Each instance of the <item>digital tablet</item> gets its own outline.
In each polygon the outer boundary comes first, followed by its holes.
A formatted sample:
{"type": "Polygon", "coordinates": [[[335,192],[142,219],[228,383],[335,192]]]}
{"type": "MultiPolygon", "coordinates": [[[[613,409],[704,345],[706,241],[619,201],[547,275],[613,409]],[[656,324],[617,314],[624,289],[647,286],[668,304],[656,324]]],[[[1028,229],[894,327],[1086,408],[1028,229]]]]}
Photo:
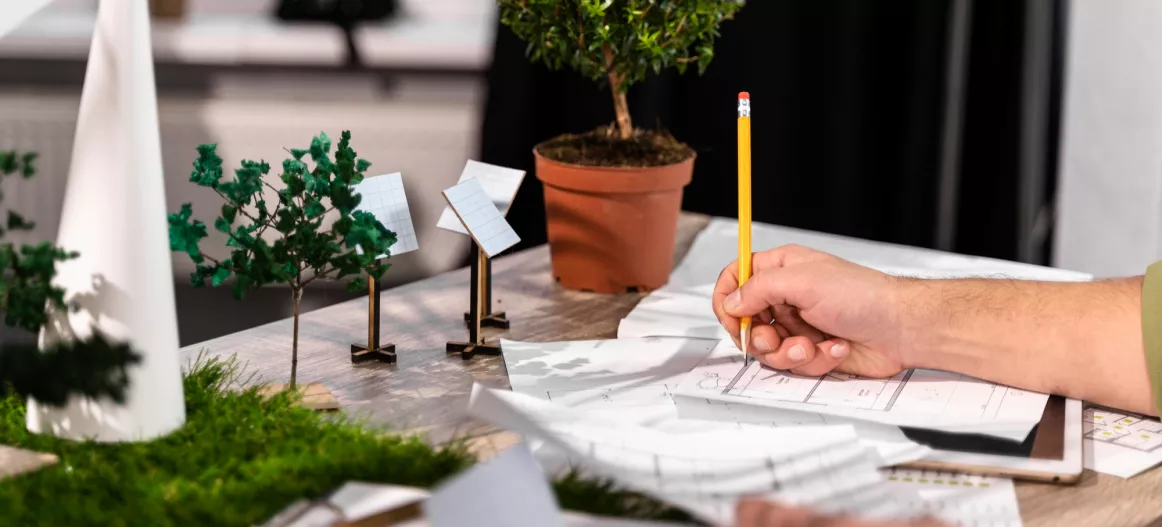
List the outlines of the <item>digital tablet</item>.
{"type": "Polygon", "coordinates": [[[1024,442],[1019,443],[982,435],[954,434],[920,429],[902,428],[905,435],[911,440],[932,448],[933,452],[922,460],[901,465],[908,468],[949,471],[1058,483],[1077,483],[1083,471],[1082,454],[1082,401],[1052,395],[1048,400],[1042,417],[1024,442]]]}

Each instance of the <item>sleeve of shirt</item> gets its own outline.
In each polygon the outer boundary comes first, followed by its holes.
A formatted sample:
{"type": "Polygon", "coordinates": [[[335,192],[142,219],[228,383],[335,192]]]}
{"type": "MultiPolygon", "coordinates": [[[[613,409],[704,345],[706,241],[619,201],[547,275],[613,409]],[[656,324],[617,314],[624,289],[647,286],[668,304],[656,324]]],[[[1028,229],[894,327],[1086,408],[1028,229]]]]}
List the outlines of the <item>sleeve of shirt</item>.
{"type": "Polygon", "coordinates": [[[1142,324],[1143,340],[1146,362],[1156,410],[1162,414],[1162,261],[1150,265],[1143,280],[1142,299],[1142,324]]]}

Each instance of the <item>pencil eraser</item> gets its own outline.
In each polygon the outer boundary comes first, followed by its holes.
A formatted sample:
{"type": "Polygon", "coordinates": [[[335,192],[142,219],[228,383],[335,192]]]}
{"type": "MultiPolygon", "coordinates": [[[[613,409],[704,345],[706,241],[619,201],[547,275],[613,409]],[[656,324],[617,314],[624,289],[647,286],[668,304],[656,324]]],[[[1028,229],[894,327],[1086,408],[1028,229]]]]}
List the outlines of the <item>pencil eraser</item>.
{"type": "Polygon", "coordinates": [[[749,100],[750,98],[749,92],[740,92],[739,97],[740,101],[744,99],[749,100]]]}

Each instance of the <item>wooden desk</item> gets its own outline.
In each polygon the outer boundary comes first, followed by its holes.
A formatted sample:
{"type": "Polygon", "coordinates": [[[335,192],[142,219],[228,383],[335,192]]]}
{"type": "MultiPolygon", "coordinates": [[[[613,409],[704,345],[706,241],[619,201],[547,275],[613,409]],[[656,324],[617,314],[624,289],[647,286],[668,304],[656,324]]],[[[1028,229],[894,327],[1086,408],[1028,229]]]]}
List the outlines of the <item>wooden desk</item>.
{"type": "MultiPolygon", "coordinates": [[[[398,345],[399,356],[397,365],[370,364],[351,365],[348,345],[366,337],[366,299],[360,299],[307,313],[301,318],[299,382],[323,381],[335,393],[346,411],[366,417],[371,424],[426,434],[435,443],[462,436],[471,437],[483,455],[514,441],[515,437],[466,418],[464,411],[473,381],[509,387],[501,357],[478,356],[469,362],[444,352],[445,342],[465,337],[462,315],[469,303],[468,271],[463,269],[383,292],[381,317],[384,340],[398,345]]],[[[498,308],[507,312],[513,327],[507,332],[490,331],[489,338],[501,336],[512,340],[545,341],[614,338],[618,323],[644,295],[599,295],[563,290],[550,277],[548,247],[540,247],[497,259],[493,266],[494,298],[498,308]]],[[[1029,483],[1017,485],[1025,526],[1139,526],[1162,522],[1162,469],[1129,480],[1088,472],[1080,484],[1071,487],[1029,483]]],[[[202,348],[215,355],[235,355],[262,379],[281,383],[289,376],[292,323],[287,319],[182,349],[183,359],[194,358],[202,348]]],[[[675,260],[680,259],[709,218],[688,214],[681,218],[675,260]]]]}

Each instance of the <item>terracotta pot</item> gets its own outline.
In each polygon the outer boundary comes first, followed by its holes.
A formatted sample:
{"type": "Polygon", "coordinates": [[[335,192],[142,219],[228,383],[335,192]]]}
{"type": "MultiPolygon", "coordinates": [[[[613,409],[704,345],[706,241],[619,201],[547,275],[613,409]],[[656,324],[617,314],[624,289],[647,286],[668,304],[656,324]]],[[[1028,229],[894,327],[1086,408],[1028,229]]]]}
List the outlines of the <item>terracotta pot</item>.
{"type": "Polygon", "coordinates": [[[603,293],[622,293],[657,289],[666,283],[672,268],[676,232],[684,187],[691,182],[695,155],[677,164],[644,168],[596,167],[566,164],[545,158],[534,148],[537,177],[543,184],[553,276],[566,288],[603,293]]]}

